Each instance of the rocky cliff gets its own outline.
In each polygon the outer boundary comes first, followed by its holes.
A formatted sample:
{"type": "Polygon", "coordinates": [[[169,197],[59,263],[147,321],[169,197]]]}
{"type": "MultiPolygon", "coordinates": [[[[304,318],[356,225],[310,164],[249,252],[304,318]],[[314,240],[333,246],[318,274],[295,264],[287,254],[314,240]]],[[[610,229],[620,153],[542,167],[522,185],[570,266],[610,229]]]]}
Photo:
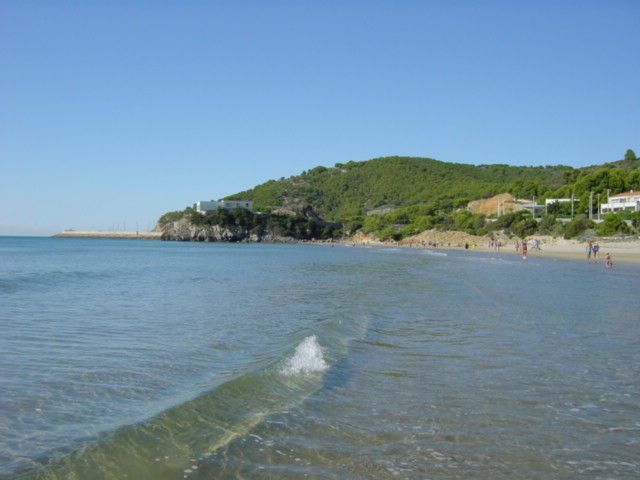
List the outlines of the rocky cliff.
{"type": "Polygon", "coordinates": [[[177,221],[168,223],[160,228],[162,240],[177,241],[223,242],[256,242],[279,243],[292,243],[298,241],[291,237],[285,237],[277,235],[267,229],[261,233],[253,233],[249,231],[248,227],[242,226],[233,226],[223,227],[219,225],[207,226],[194,225],[184,218],[177,221]]]}

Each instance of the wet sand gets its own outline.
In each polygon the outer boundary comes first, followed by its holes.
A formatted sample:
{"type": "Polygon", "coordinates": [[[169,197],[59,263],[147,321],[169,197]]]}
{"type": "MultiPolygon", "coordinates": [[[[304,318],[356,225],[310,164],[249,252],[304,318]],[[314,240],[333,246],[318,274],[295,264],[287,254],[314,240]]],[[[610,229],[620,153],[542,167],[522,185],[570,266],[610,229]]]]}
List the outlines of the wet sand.
{"type": "MultiPolygon", "coordinates": [[[[587,241],[569,240],[547,236],[537,236],[530,239],[541,239],[540,250],[533,248],[534,241],[529,241],[527,257],[547,257],[587,261],[587,241]]],[[[617,240],[606,239],[592,241],[601,245],[596,259],[592,254],[590,261],[604,264],[606,253],[610,253],[613,263],[625,263],[640,264],[640,239],[626,240],[617,240]]],[[[515,246],[515,241],[510,239],[500,249],[500,254],[507,254],[516,255],[515,246]]],[[[495,250],[488,247],[488,239],[482,244],[477,246],[474,250],[479,251],[491,252],[495,250]]]]}
{"type": "MultiPolygon", "coordinates": [[[[489,247],[489,238],[476,237],[460,232],[439,232],[429,231],[406,239],[400,242],[379,242],[362,235],[353,239],[352,243],[375,245],[388,245],[392,243],[399,246],[421,248],[424,241],[427,246],[430,241],[439,243],[437,249],[450,250],[464,250],[464,243],[468,243],[470,251],[492,252],[496,251],[489,247]]],[[[535,236],[529,238],[541,240],[540,250],[532,248],[534,241],[529,241],[528,257],[547,257],[587,261],[586,249],[587,243],[583,241],[554,238],[550,236],[535,236]]],[[[620,240],[609,239],[593,240],[601,246],[597,258],[591,257],[592,262],[604,263],[606,253],[610,253],[613,263],[623,263],[640,264],[640,239],[620,240]]],[[[516,256],[515,243],[516,239],[501,238],[502,245],[498,253],[516,256]]]]}
{"type": "MultiPolygon", "coordinates": [[[[596,261],[600,263],[604,263],[606,253],[610,253],[613,262],[640,264],[640,241],[636,240],[632,241],[618,241],[598,242],[601,247],[596,259],[591,255],[591,261],[596,261]]],[[[529,256],[536,257],[549,257],[570,259],[587,261],[586,242],[575,242],[573,243],[548,243],[543,245],[540,251],[533,249],[528,252],[529,256]]],[[[512,251],[515,255],[515,250],[513,245],[511,245],[512,251]]]]}

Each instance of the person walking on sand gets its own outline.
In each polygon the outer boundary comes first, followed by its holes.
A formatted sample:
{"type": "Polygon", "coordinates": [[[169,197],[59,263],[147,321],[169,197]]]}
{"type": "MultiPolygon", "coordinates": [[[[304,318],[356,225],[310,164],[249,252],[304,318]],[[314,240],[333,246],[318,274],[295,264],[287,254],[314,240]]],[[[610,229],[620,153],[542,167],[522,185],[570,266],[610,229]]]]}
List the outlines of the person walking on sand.
{"type": "Polygon", "coordinates": [[[587,256],[587,262],[590,262],[592,253],[593,245],[591,241],[590,240],[587,244],[586,251],[585,249],[587,256]]]}
{"type": "Polygon", "coordinates": [[[611,268],[613,265],[613,264],[610,253],[606,253],[605,258],[605,264],[607,268],[611,268]]]}
{"type": "Polygon", "coordinates": [[[600,247],[598,243],[594,243],[592,248],[593,254],[593,258],[596,263],[597,261],[597,255],[599,251],[600,247]]]}

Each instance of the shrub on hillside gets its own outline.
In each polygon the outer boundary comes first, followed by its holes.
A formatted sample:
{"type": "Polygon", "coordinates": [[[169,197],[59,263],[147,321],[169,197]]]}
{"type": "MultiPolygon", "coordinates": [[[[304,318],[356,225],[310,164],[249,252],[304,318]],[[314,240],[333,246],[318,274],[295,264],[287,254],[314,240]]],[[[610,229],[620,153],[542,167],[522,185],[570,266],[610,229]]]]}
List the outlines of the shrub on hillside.
{"type": "Polygon", "coordinates": [[[377,233],[377,237],[381,240],[385,241],[390,239],[397,240],[400,238],[400,235],[393,227],[389,226],[377,233]]]}
{"type": "Polygon", "coordinates": [[[527,213],[523,211],[519,211],[506,214],[499,217],[496,221],[492,223],[490,228],[493,230],[507,230],[515,223],[523,219],[527,213]]]}
{"type": "Polygon", "coordinates": [[[378,215],[371,215],[364,218],[362,229],[364,233],[372,233],[380,230],[384,227],[384,223],[382,217],[378,215]]]}
{"type": "Polygon", "coordinates": [[[346,234],[351,234],[362,228],[364,223],[364,220],[362,216],[353,216],[346,219],[343,223],[343,229],[346,234]]]}
{"type": "Polygon", "coordinates": [[[164,214],[159,218],[157,223],[161,228],[169,223],[177,221],[184,217],[188,215],[193,211],[196,211],[192,207],[188,207],[181,211],[176,211],[168,212],[164,214]]]}
{"type": "Polygon", "coordinates": [[[476,235],[482,235],[481,231],[485,231],[486,219],[485,215],[481,214],[473,214],[466,210],[459,210],[453,214],[454,229],[476,235]]]}
{"type": "Polygon", "coordinates": [[[640,211],[638,212],[626,211],[621,211],[617,213],[623,220],[631,220],[631,222],[632,226],[636,229],[640,229],[640,211]]]}
{"type": "Polygon", "coordinates": [[[557,202],[552,203],[547,206],[547,214],[564,217],[569,217],[571,214],[571,206],[570,202],[565,202],[561,203],[557,202]]]}
{"type": "Polygon", "coordinates": [[[594,224],[590,221],[586,215],[578,215],[570,222],[566,226],[564,230],[564,238],[569,239],[573,238],[585,232],[586,228],[592,228],[594,224]]]}
{"type": "Polygon", "coordinates": [[[434,217],[429,215],[417,216],[413,223],[420,231],[423,231],[431,229],[434,227],[434,217]]]}
{"type": "Polygon", "coordinates": [[[599,235],[614,235],[618,233],[623,233],[627,234],[630,233],[630,229],[624,221],[621,216],[614,213],[609,213],[604,217],[604,221],[597,227],[596,232],[599,235]]]}
{"type": "Polygon", "coordinates": [[[534,219],[530,218],[522,218],[510,226],[510,231],[519,237],[522,238],[532,235],[537,231],[538,227],[538,223],[534,219]]]}
{"type": "Polygon", "coordinates": [[[537,231],[538,233],[548,235],[554,235],[559,229],[557,228],[562,226],[557,220],[556,215],[548,215],[542,219],[542,221],[538,224],[537,231]]]}

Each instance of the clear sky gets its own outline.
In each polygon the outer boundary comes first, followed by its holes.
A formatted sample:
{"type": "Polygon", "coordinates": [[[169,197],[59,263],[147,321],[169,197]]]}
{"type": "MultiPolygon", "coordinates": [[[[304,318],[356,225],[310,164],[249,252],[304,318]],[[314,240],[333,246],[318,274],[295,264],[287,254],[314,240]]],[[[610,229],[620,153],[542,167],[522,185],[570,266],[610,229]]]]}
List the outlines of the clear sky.
{"type": "Polygon", "coordinates": [[[61,0],[57,1],[3,0],[0,5],[0,234],[52,234],[64,228],[149,230],[161,214],[207,199],[215,199],[317,166],[390,155],[424,156],[452,162],[583,166],[621,159],[628,148],[640,151],[640,0],[546,0],[268,1],[61,0]]]}

